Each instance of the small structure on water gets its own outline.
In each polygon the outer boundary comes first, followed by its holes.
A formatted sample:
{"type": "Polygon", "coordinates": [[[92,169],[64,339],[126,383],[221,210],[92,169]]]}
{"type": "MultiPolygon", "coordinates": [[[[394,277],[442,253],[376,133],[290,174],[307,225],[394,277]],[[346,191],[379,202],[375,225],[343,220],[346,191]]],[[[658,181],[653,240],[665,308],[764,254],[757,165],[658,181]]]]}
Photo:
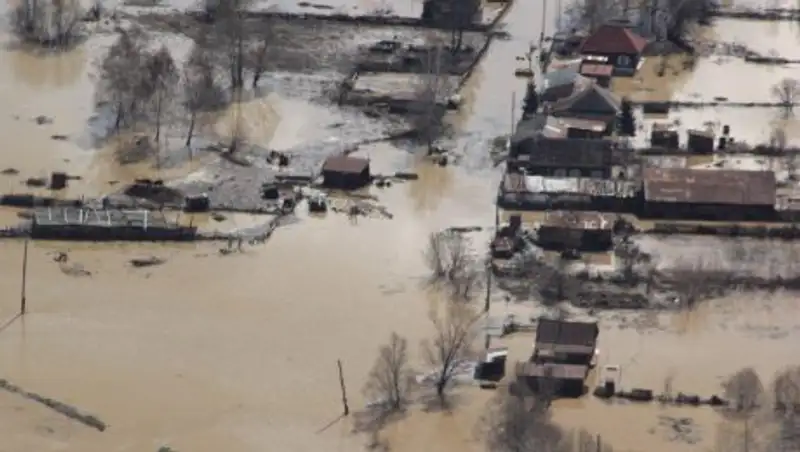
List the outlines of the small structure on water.
{"type": "Polygon", "coordinates": [[[609,215],[599,212],[561,211],[548,211],[538,231],[538,245],[545,249],[568,250],[607,250],[612,247],[612,243],[614,219],[609,215]]]}
{"type": "Polygon", "coordinates": [[[509,350],[505,348],[496,348],[488,349],[484,352],[475,369],[474,376],[475,379],[496,382],[501,380],[505,375],[505,367],[509,350]]]}
{"type": "Polygon", "coordinates": [[[355,189],[363,187],[369,184],[371,180],[370,167],[370,163],[369,159],[344,155],[337,155],[327,158],[322,166],[323,184],[326,188],[347,189],[355,189]]]}
{"type": "Polygon", "coordinates": [[[162,213],[148,210],[114,210],[65,207],[55,208],[49,207],[35,210],[31,221],[31,236],[36,239],[103,241],[188,241],[196,238],[196,227],[182,225],[167,220],[162,213]]]}
{"type": "Polygon", "coordinates": [[[651,146],[657,148],[678,149],[679,147],[679,135],[677,130],[672,125],[663,123],[657,123],[652,126],[650,138],[651,146]]]}
{"type": "Polygon", "coordinates": [[[697,130],[695,129],[687,131],[687,147],[689,152],[697,154],[711,154],[714,152],[715,142],[715,137],[713,132],[705,130],[697,130]]]}

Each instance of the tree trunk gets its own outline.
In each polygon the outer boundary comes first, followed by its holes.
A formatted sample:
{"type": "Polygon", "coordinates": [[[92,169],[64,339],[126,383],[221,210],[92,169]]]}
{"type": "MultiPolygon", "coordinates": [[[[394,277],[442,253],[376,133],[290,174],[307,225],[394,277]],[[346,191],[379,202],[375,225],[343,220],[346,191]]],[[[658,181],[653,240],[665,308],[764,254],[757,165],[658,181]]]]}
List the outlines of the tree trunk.
{"type": "Polygon", "coordinates": [[[196,119],[196,112],[192,110],[191,114],[189,127],[185,144],[187,147],[191,146],[196,119]]]}
{"type": "Polygon", "coordinates": [[[162,110],[162,103],[161,94],[157,94],[156,105],[156,123],[155,140],[157,144],[160,143],[160,134],[162,110]]]}

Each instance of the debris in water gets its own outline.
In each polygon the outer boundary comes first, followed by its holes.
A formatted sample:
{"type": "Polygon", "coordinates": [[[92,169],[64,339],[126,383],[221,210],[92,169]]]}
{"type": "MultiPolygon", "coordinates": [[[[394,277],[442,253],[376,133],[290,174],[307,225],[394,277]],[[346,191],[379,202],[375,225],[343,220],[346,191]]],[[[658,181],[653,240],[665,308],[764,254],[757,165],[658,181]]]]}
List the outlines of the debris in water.
{"type": "Polygon", "coordinates": [[[43,115],[40,115],[33,119],[38,125],[51,124],[53,121],[53,119],[43,115]]]}
{"type": "Polygon", "coordinates": [[[53,257],[54,262],[60,263],[64,263],[68,262],[68,254],[65,252],[57,252],[54,258],[53,257]]]}
{"type": "Polygon", "coordinates": [[[0,171],[0,174],[5,175],[15,175],[19,174],[19,170],[18,170],[14,168],[7,168],[0,171]]]}
{"type": "Polygon", "coordinates": [[[48,183],[47,179],[39,177],[40,178],[30,178],[26,179],[25,184],[30,187],[45,187],[48,183]]]}
{"type": "Polygon", "coordinates": [[[51,139],[59,141],[64,141],[68,140],[68,136],[67,135],[57,134],[53,134],[55,135],[51,135],[51,139]]]}
{"type": "Polygon", "coordinates": [[[138,268],[145,267],[160,265],[166,262],[165,259],[154,256],[150,256],[145,258],[135,258],[130,260],[130,264],[134,267],[138,268]]]}
{"type": "Polygon", "coordinates": [[[214,221],[221,222],[227,219],[228,218],[224,215],[220,213],[212,213],[211,217],[214,221]]]}

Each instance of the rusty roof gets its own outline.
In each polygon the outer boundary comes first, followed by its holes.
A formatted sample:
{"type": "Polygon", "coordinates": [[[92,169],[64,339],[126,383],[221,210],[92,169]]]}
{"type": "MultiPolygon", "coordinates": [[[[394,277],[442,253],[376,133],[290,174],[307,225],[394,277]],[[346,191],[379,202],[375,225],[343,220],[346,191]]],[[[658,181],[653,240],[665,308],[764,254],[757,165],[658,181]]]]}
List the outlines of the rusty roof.
{"type": "Polygon", "coordinates": [[[770,171],[718,170],[709,170],[678,168],[645,168],[643,172],[645,200],[654,202],[744,205],[774,205],[776,201],[776,181],[774,173],[770,171]]]}
{"type": "Polygon", "coordinates": [[[593,77],[605,77],[612,76],[615,67],[611,64],[587,63],[582,64],[580,68],[580,74],[584,76],[593,77]]]}
{"type": "Polygon", "coordinates": [[[324,163],[322,170],[332,172],[358,174],[365,170],[369,164],[369,160],[361,157],[353,157],[345,155],[336,155],[327,158],[324,163]]]}
{"type": "Polygon", "coordinates": [[[580,54],[640,54],[648,43],[645,39],[624,26],[607,24],[600,27],[587,38],[582,44],[580,50],[580,54]]]}
{"type": "Polygon", "coordinates": [[[614,220],[613,216],[600,212],[578,211],[546,211],[543,226],[568,229],[593,230],[610,230],[613,226],[614,220]]]}
{"type": "Polygon", "coordinates": [[[535,340],[537,348],[541,345],[551,346],[554,345],[560,345],[593,348],[595,347],[599,330],[598,326],[596,322],[572,322],[540,318],[537,323],[536,336],[535,340]]]}
{"type": "Polygon", "coordinates": [[[540,363],[527,362],[518,364],[516,368],[517,376],[522,377],[545,377],[566,380],[581,380],[585,379],[589,369],[587,365],[580,365],[549,363],[540,363]]]}

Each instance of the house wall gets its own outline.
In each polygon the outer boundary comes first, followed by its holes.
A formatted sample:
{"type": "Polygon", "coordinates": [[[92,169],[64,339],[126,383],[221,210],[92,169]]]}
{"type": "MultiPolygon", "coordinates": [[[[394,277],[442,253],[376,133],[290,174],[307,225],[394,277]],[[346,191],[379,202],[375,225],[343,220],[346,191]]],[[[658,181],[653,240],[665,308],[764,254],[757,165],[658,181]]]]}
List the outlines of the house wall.
{"type": "Polygon", "coordinates": [[[610,177],[611,173],[611,168],[603,168],[591,169],[572,167],[564,167],[536,166],[528,164],[526,168],[526,173],[530,175],[536,175],[554,177],[585,177],[606,179],[610,177]]]}
{"type": "Polygon", "coordinates": [[[634,54],[593,54],[591,55],[587,55],[588,59],[596,62],[598,58],[605,58],[607,62],[614,66],[614,76],[633,76],[636,72],[642,55],[634,54]]]}
{"type": "Polygon", "coordinates": [[[770,221],[775,219],[777,215],[773,206],[724,205],[712,204],[670,203],[645,201],[642,214],[644,217],[655,218],[690,219],[717,221],[770,221]]]}

